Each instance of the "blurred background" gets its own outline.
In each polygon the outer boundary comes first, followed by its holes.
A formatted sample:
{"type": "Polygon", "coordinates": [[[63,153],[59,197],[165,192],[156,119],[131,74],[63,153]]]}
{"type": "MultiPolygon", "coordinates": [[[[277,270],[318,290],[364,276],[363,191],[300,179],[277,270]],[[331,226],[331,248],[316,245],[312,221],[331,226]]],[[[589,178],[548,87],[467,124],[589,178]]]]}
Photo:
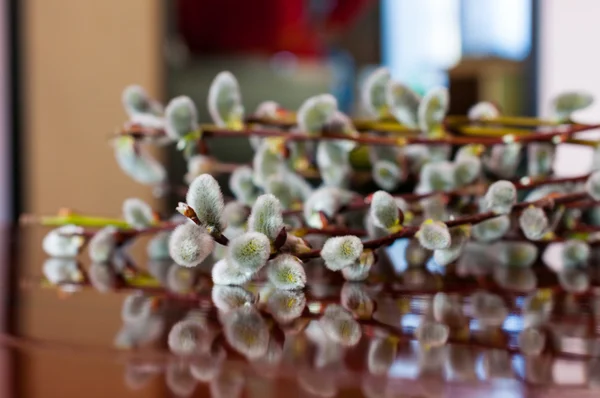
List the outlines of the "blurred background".
{"type": "MultiPolygon", "coordinates": [[[[150,94],[166,102],[175,95],[187,94],[196,101],[202,122],[207,122],[206,99],[209,84],[220,70],[231,70],[240,82],[245,108],[251,112],[263,100],[273,99],[294,110],[309,96],[325,92],[335,94],[343,111],[360,114],[356,93],[364,75],[379,64],[389,66],[393,76],[422,93],[434,85],[448,85],[451,95],[451,114],[463,114],[477,100],[496,101],[508,115],[545,115],[550,98],[564,90],[586,90],[600,98],[600,58],[589,43],[599,32],[600,1],[594,0],[107,0],[2,0],[0,40],[0,95],[0,221],[16,220],[21,213],[54,214],[63,206],[93,215],[118,216],[125,197],[141,197],[157,208],[171,209],[165,201],[154,198],[152,189],[135,183],[119,170],[108,139],[126,119],[120,99],[123,88],[132,83],[143,85],[150,94]]],[[[23,298],[18,328],[23,335],[35,338],[68,339],[87,344],[107,344],[119,327],[120,296],[80,295],[78,300],[60,301],[46,291],[33,291],[23,298]]],[[[46,352],[33,361],[26,355],[11,359],[29,367],[27,382],[19,385],[24,396],[54,396],[50,384],[67,396],[78,395],[77,384],[68,384],[68,375],[85,365],[86,357],[62,357],[46,352]]],[[[86,380],[103,386],[103,390],[84,390],[87,396],[121,396],[124,384],[103,382],[122,378],[121,370],[108,360],[96,363],[95,372],[85,374],[86,380]]],[[[215,143],[214,153],[225,162],[249,160],[251,151],[247,141],[215,143]]],[[[40,232],[20,248],[30,257],[22,263],[38,272],[43,259],[40,232]]],[[[172,182],[181,183],[185,166],[180,154],[170,150],[155,154],[168,163],[172,182]]],[[[586,155],[567,151],[560,160],[560,169],[575,173],[589,165],[586,155]]],[[[599,121],[600,105],[595,104],[579,116],[582,121],[599,121]]],[[[0,355],[0,372],[6,362],[0,355]]]]}
{"type": "MultiPolygon", "coordinates": [[[[0,184],[4,193],[0,214],[3,219],[13,219],[21,212],[41,214],[55,213],[61,206],[108,216],[118,214],[123,198],[134,195],[152,201],[152,191],[129,180],[117,167],[109,143],[110,135],[127,119],[120,102],[121,91],[127,84],[138,83],[163,102],[176,95],[187,94],[197,102],[201,122],[209,121],[205,103],[209,83],[220,70],[230,70],[239,78],[245,106],[249,113],[263,100],[273,99],[294,110],[308,97],[321,92],[333,92],[345,112],[360,113],[356,94],[362,78],[371,69],[381,64],[390,67],[393,77],[407,83],[420,93],[435,85],[448,85],[451,93],[451,114],[464,114],[470,105],[481,99],[496,101],[508,115],[543,115],[550,97],[565,89],[600,90],[600,79],[596,75],[600,60],[583,45],[596,29],[592,18],[600,9],[596,0],[559,1],[509,0],[245,0],[142,0],[87,2],[75,0],[5,1],[2,54],[4,102],[0,116],[5,132],[0,138],[4,153],[0,184]]],[[[251,154],[249,144],[242,142],[216,142],[214,150],[224,161],[245,161],[251,154]]],[[[180,183],[185,166],[179,153],[158,154],[169,164],[173,182],[180,183]]]]}

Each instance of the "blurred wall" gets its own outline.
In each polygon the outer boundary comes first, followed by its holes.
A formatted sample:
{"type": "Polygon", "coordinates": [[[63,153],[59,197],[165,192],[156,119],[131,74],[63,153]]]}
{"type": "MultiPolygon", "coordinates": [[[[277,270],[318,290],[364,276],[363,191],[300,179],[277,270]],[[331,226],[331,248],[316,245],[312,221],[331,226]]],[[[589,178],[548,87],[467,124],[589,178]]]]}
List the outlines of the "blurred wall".
{"type": "MultiPolygon", "coordinates": [[[[600,0],[545,0],[540,2],[539,66],[538,83],[538,99],[540,115],[548,115],[549,105],[552,98],[560,92],[568,90],[585,90],[594,95],[596,102],[589,108],[577,114],[576,121],[597,123],[600,119],[600,55],[593,47],[594,39],[600,35],[600,26],[596,20],[600,12],[600,0]]],[[[587,172],[591,165],[591,149],[566,145],[562,145],[558,153],[556,164],[557,172],[562,175],[577,175],[587,172]]]]}
{"type": "Polygon", "coordinates": [[[120,99],[122,89],[129,83],[140,83],[153,95],[159,94],[161,78],[161,44],[162,37],[160,7],[161,2],[157,0],[112,0],[92,1],[70,0],[27,0],[24,7],[24,30],[23,35],[25,75],[24,112],[26,136],[24,140],[25,176],[25,210],[34,213],[53,213],[63,206],[94,214],[117,215],[124,199],[132,195],[151,200],[151,190],[136,183],[121,173],[114,159],[108,138],[125,119],[120,99]]]}
{"type": "MultiPolygon", "coordinates": [[[[126,197],[137,196],[157,205],[151,198],[151,189],[137,184],[122,173],[116,164],[108,138],[125,119],[120,99],[122,89],[129,83],[140,83],[153,95],[159,94],[162,80],[161,55],[162,27],[161,0],[28,0],[23,4],[24,92],[25,135],[24,139],[25,211],[37,214],[53,214],[63,205],[83,212],[100,215],[119,215],[122,202],[126,197]]],[[[20,334],[30,338],[88,344],[108,348],[120,326],[119,312],[123,297],[86,294],[65,301],[56,296],[56,292],[37,290],[28,294],[21,290],[18,310],[20,334]]],[[[70,354],[52,352],[23,354],[19,358],[19,387],[23,397],[116,397],[125,395],[127,390],[123,378],[123,367],[113,359],[92,358],[74,350],[70,354]]],[[[36,229],[34,233],[23,233],[28,239],[21,239],[21,274],[39,275],[44,258],[40,246],[43,231],[36,229]]],[[[146,397],[165,394],[160,387],[154,384],[136,394],[146,397]]]]}

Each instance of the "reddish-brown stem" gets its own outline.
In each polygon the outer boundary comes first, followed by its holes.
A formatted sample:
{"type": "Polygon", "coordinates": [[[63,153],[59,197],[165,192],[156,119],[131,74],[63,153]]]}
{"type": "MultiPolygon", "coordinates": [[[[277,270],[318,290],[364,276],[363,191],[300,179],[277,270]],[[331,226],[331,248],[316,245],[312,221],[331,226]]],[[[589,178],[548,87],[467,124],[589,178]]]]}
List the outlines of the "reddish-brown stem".
{"type": "MultiPolygon", "coordinates": [[[[559,204],[563,204],[584,199],[588,197],[587,193],[582,192],[580,193],[568,194],[556,197],[546,197],[535,201],[518,203],[514,205],[511,212],[517,212],[531,206],[546,208],[551,208],[559,204]]],[[[363,242],[364,249],[374,249],[389,245],[401,238],[413,237],[418,231],[420,227],[405,227],[400,231],[388,236],[363,242]]],[[[448,227],[452,227],[462,225],[474,225],[499,216],[499,215],[493,212],[487,212],[478,214],[466,216],[453,220],[444,222],[448,227]]],[[[320,257],[321,250],[314,250],[297,256],[303,260],[320,257]]]]}
{"type": "MultiPolygon", "coordinates": [[[[573,125],[568,128],[561,128],[548,132],[519,136],[508,135],[501,137],[449,136],[438,138],[431,138],[410,136],[395,138],[384,137],[364,136],[353,137],[341,134],[331,134],[311,135],[303,133],[281,131],[266,129],[254,129],[232,130],[213,127],[204,128],[202,137],[230,137],[248,137],[253,136],[266,138],[271,137],[277,137],[284,138],[286,142],[334,140],[349,140],[363,145],[386,146],[403,146],[413,144],[436,145],[459,145],[478,144],[487,146],[511,143],[550,142],[561,143],[578,133],[600,127],[600,125],[573,125]]],[[[146,136],[157,137],[161,136],[161,130],[147,128],[140,126],[131,126],[119,133],[137,138],[146,136]]]]}

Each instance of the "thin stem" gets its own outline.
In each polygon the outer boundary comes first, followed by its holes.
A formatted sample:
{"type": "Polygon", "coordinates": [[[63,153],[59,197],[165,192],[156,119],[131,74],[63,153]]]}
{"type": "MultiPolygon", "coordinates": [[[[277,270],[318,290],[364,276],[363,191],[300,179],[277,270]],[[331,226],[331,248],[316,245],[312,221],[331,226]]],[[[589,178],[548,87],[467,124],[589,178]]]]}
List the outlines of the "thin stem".
{"type": "MultiPolygon", "coordinates": [[[[531,206],[546,208],[552,208],[556,205],[582,200],[588,197],[586,192],[569,194],[556,197],[546,197],[535,201],[518,203],[513,206],[511,213],[517,212],[531,206]]],[[[392,244],[398,239],[412,237],[419,231],[419,227],[404,227],[401,231],[384,237],[363,242],[364,249],[375,249],[392,244]]],[[[452,227],[466,224],[474,225],[499,216],[500,215],[493,212],[486,212],[467,216],[444,222],[448,227],[452,227]]],[[[309,252],[300,254],[297,257],[303,260],[320,257],[321,250],[314,250],[309,252]]]]}
{"type": "MultiPolygon", "coordinates": [[[[553,131],[533,134],[519,135],[520,130],[512,129],[505,129],[500,132],[492,131],[492,137],[478,136],[468,136],[464,137],[448,135],[440,138],[430,138],[414,136],[404,136],[396,138],[367,136],[361,135],[356,137],[340,134],[334,134],[310,135],[302,133],[265,129],[249,129],[235,130],[218,128],[213,126],[208,126],[203,129],[203,137],[239,137],[246,138],[252,136],[268,138],[273,137],[283,138],[288,142],[335,140],[346,140],[365,145],[384,146],[393,146],[400,147],[412,144],[435,145],[458,145],[479,144],[487,146],[504,144],[517,142],[521,143],[540,142],[547,142],[560,143],[568,140],[578,133],[600,127],[600,125],[572,125],[564,128],[558,128],[553,131]]],[[[160,130],[137,126],[131,126],[121,132],[120,135],[128,135],[138,138],[146,135],[155,136],[160,136],[160,130]]]]}

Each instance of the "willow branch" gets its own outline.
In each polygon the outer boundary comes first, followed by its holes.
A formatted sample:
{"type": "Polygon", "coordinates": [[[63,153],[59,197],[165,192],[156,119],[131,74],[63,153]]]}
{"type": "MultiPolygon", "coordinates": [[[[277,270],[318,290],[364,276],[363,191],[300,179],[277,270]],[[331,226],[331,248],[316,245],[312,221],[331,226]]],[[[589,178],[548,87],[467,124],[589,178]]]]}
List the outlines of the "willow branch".
{"type": "MultiPolygon", "coordinates": [[[[556,197],[546,197],[535,201],[518,203],[513,206],[511,213],[515,213],[524,209],[530,206],[534,206],[544,208],[552,208],[557,205],[581,200],[589,197],[586,192],[568,194],[556,197]]],[[[413,237],[419,231],[419,227],[404,227],[401,231],[382,238],[375,239],[363,242],[364,249],[375,249],[389,245],[399,239],[413,237]]],[[[493,212],[486,212],[462,217],[444,222],[449,228],[462,225],[475,225],[482,222],[500,216],[493,212]]],[[[296,256],[303,260],[320,257],[321,250],[314,250],[309,252],[300,254],[296,256]]]]}

